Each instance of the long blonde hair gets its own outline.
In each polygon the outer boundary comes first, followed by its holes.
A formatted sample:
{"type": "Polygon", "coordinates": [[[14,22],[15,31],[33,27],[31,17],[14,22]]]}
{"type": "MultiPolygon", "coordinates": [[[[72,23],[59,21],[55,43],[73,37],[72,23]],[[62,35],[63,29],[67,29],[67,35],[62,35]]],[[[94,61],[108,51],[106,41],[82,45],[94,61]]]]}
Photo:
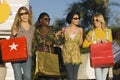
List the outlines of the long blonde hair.
{"type": "Polygon", "coordinates": [[[12,30],[15,29],[17,29],[18,30],[20,26],[21,22],[20,13],[21,10],[26,10],[24,11],[28,12],[29,17],[28,20],[29,23],[32,24],[32,17],[29,13],[28,9],[24,6],[23,6],[19,8],[14,19],[13,25],[12,26],[12,30]]]}
{"type": "MultiPolygon", "coordinates": [[[[93,15],[92,20],[93,20],[95,16],[97,18],[100,23],[101,21],[102,26],[101,26],[104,31],[106,31],[107,27],[105,20],[102,14],[100,13],[96,13],[98,14],[93,15]]],[[[95,27],[94,24],[93,26],[92,24],[92,31],[95,27]]]]}

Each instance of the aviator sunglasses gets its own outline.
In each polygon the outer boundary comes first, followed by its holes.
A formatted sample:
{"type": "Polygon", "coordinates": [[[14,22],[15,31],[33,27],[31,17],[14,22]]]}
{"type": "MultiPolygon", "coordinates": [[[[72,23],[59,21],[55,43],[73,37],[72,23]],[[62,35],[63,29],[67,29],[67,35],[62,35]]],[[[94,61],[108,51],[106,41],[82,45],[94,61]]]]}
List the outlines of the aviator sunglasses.
{"type": "Polygon", "coordinates": [[[97,22],[100,20],[96,19],[91,20],[94,22],[96,21],[97,22]]]}
{"type": "Polygon", "coordinates": [[[27,13],[29,12],[23,12],[25,13],[20,13],[20,16],[25,15],[29,14],[27,13]]]}
{"type": "Polygon", "coordinates": [[[52,19],[49,18],[44,18],[44,20],[46,20],[47,21],[52,19]]]}

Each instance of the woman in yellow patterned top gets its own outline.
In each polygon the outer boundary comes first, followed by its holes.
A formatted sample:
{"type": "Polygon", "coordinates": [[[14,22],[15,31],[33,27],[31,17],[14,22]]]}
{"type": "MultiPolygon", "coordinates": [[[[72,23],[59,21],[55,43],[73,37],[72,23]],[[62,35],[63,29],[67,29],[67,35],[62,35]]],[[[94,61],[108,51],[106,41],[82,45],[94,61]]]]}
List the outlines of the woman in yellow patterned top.
{"type": "MultiPolygon", "coordinates": [[[[93,27],[92,28],[88,33],[86,38],[83,43],[83,47],[88,47],[92,44],[97,43],[101,43],[112,42],[112,36],[111,29],[108,29],[103,16],[102,14],[98,13],[99,14],[95,14],[92,19],[93,23],[93,27]]],[[[106,80],[107,75],[108,71],[108,68],[95,68],[95,72],[96,80],[106,80]]]]}
{"type": "Polygon", "coordinates": [[[80,53],[80,47],[83,41],[83,29],[79,27],[78,28],[78,24],[80,20],[80,16],[78,12],[71,11],[70,14],[69,12],[66,18],[66,22],[67,21],[69,25],[66,27],[61,30],[63,31],[58,31],[60,32],[56,33],[56,36],[60,35],[62,32],[63,37],[64,35],[65,41],[65,42],[62,49],[63,53],[62,52],[63,56],[63,59],[65,66],[67,74],[67,80],[77,80],[77,74],[79,66],[81,62],[80,53]]]}

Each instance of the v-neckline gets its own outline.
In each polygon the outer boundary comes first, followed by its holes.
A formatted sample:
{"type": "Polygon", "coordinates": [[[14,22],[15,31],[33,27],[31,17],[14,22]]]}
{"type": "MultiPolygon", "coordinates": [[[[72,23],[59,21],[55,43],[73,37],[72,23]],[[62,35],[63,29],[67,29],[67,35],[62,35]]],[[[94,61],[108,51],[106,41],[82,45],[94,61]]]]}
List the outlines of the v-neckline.
{"type": "Polygon", "coordinates": [[[71,39],[74,40],[75,36],[76,38],[77,33],[73,34],[68,34],[71,39]]]}
{"type": "Polygon", "coordinates": [[[22,27],[25,31],[29,31],[31,27],[31,25],[29,29],[27,29],[22,26],[22,27]]]}

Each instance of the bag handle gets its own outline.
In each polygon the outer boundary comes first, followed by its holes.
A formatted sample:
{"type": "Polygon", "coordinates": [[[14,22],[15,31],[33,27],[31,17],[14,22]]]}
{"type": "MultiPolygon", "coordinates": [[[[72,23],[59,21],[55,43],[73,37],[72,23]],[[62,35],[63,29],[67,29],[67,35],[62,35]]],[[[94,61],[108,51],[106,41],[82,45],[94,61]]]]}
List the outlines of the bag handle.
{"type": "MultiPolygon", "coordinates": [[[[46,52],[47,50],[47,46],[45,44],[45,40],[44,43],[43,48],[44,50],[42,51],[46,52]]],[[[51,54],[52,51],[50,46],[48,46],[48,50],[51,54]]]]}
{"type": "Polygon", "coordinates": [[[17,34],[13,35],[11,35],[10,38],[17,38],[17,34]]]}
{"type": "MultiPolygon", "coordinates": [[[[51,54],[52,51],[50,46],[48,46],[48,50],[51,54]]],[[[44,50],[44,52],[47,51],[47,47],[45,47],[44,50]]]]}
{"type": "Polygon", "coordinates": [[[110,36],[110,30],[108,29],[106,29],[106,39],[109,40],[110,36]]]}
{"type": "Polygon", "coordinates": [[[93,29],[92,34],[92,40],[95,45],[96,43],[95,32],[93,29]]]}
{"type": "MultiPolygon", "coordinates": [[[[92,40],[95,44],[96,43],[95,32],[93,29],[92,34],[92,40]]],[[[110,31],[109,29],[106,29],[106,40],[109,40],[110,34],[109,35],[110,31]]]]}

